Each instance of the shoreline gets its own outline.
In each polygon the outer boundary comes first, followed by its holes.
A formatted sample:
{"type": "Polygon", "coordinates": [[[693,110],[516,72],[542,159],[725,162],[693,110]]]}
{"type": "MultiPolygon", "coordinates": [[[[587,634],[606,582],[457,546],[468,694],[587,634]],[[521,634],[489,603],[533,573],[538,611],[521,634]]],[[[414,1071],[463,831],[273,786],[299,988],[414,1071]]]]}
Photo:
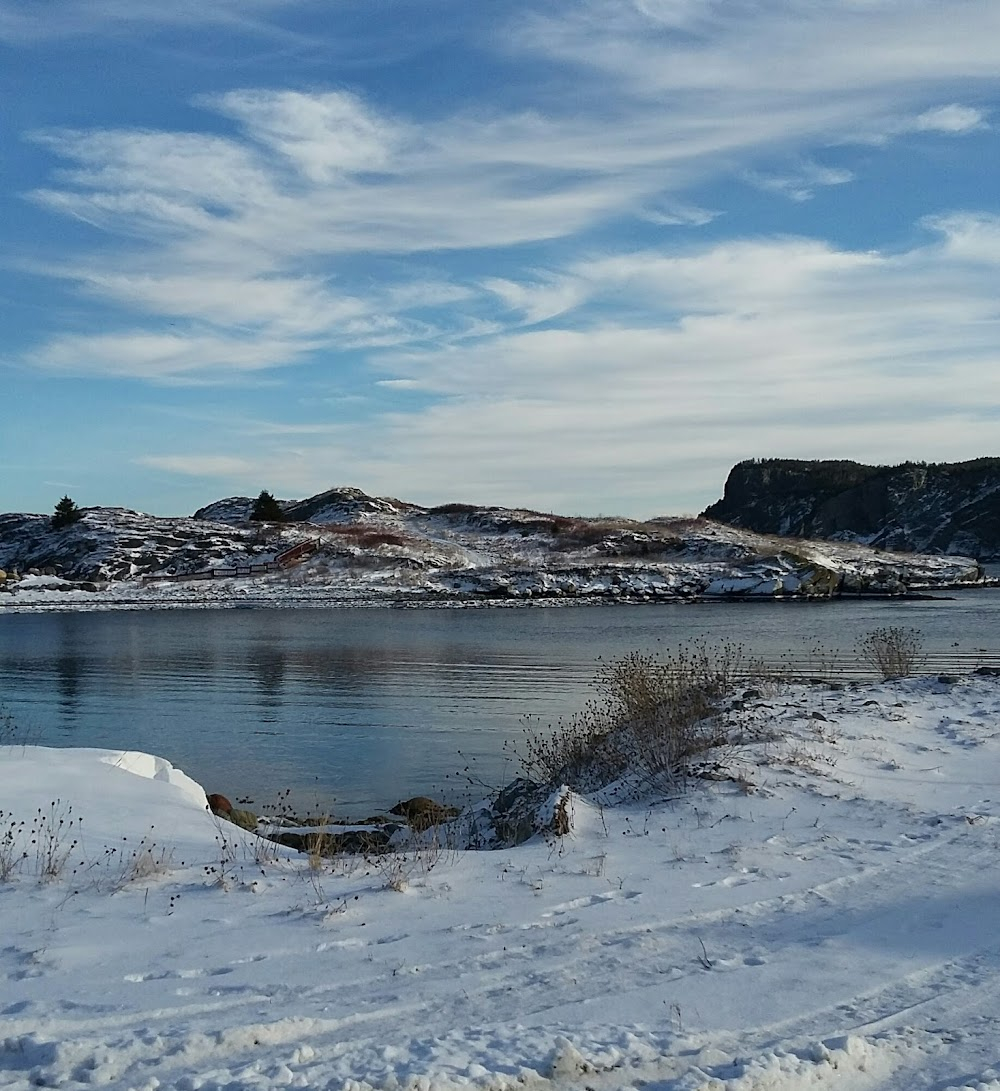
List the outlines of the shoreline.
{"type": "Polygon", "coordinates": [[[569,608],[576,606],[669,605],[770,604],[827,605],[844,601],[879,601],[908,602],[953,600],[956,593],[1000,588],[1000,579],[992,578],[972,584],[966,582],[904,592],[882,591],[844,591],[829,595],[725,594],[607,594],[497,595],[436,593],[355,592],[259,595],[226,593],[215,596],[144,597],[116,596],[103,599],[104,591],[70,591],[30,592],[32,601],[18,601],[18,592],[8,596],[12,601],[0,601],[0,614],[28,612],[78,612],[151,611],[186,609],[464,609],[569,608]],[[86,596],[67,601],[66,595],[86,596]]]}

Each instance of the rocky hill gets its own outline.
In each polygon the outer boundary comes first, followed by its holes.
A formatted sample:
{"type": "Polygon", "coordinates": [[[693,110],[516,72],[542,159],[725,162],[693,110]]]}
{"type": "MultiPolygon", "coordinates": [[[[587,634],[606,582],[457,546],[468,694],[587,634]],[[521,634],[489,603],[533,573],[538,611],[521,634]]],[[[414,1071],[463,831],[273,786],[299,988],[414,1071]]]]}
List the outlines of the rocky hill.
{"type": "Polygon", "coordinates": [[[760,532],[789,536],[859,542],[884,549],[973,556],[982,560],[1000,559],[1000,458],[984,458],[960,463],[906,463],[896,466],[871,466],[848,461],[805,461],[772,459],[745,461],[734,466],[726,483],[723,498],[705,511],[703,516],[760,532]]]}
{"type": "Polygon", "coordinates": [[[338,487],[301,501],[282,500],[283,522],[249,523],[250,497],[229,497],[202,508],[191,517],[161,518],[121,508],[85,508],[76,523],[56,529],[47,515],[0,515],[0,586],[22,605],[58,592],[66,605],[81,597],[109,605],[179,605],[261,600],[275,603],[408,602],[584,598],[632,601],[760,596],[814,598],[849,593],[893,594],[973,583],[983,578],[979,564],[968,558],[919,556],[881,552],[853,544],[794,542],[702,519],[585,519],[519,509],[453,503],[430,508],[390,498],[372,497],[357,489],[338,487]]]}

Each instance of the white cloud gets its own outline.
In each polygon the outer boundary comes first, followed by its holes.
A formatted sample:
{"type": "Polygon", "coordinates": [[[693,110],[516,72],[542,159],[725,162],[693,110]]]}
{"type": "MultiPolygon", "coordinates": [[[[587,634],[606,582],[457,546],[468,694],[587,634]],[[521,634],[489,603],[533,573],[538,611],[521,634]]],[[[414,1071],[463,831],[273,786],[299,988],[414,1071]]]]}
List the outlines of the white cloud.
{"type": "Polygon", "coordinates": [[[299,343],[270,340],[258,336],[241,339],[229,336],[159,333],[137,331],[91,335],[64,335],[55,337],[28,356],[28,362],[43,370],[70,375],[128,377],[160,382],[186,377],[200,379],[222,373],[256,372],[288,364],[308,347],[299,343]]]}
{"type": "Polygon", "coordinates": [[[137,3],[132,0],[47,0],[43,6],[35,0],[0,0],[0,41],[23,43],[55,38],[63,38],[117,30],[132,36],[144,27],[179,27],[217,25],[251,34],[272,36],[280,33],[274,26],[262,20],[268,13],[299,4],[304,0],[216,0],[211,5],[194,0],[160,0],[156,3],[137,3]]]}
{"type": "Polygon", "coordinates": [[[196,455],[151,455],[139,457],[133,461],[139,464],[185,476],[206,477],[234,477],[247,478],[257,473],[257,468],[253,462],[240,458],[222,455],[196,455]]]}
{"type": "Polygon", "coordinates": [[[748,182],[758,188],[785,196],[792,200],[799,202],[811,199],[818,187],[843,185],[854,180],[855,176],[852,171],[841,168],[826,167],[812,162],[803,162],[791,173],[778,175],[749,170],[745,176],[748,182]]]}
{"type": "Polygon", "coordinates": [[[1000,265],[1000,214],[979,214],[966,212],[929,217],[924,220],[924,226],[941,234],[945,253],[950,259],[982,265],[1000,265]]]}
{"type": "Polygon", "coordinates": [[[581,281],[564,276],[551,276],[545,280],[537,280],[530,282],[518,282],[503,278],[487,278],[482,281],[482,287],[499,299],[506,308],[517,313],[524,324],[534,324],[546,321],[573,309],[585,300],[588,294],[587,286],[581,281]]]}
{"type": "Polygon", "coordinates": [[[854,134],[860,142],[881,145],[897,137],[911,133],[930,133],[953,137],[962,136],[989,128],[987,113],[980,109],[956,103],[932,107],[917,114],[901,114],[897,112],[887,116],[870,119],[854,134]]]}
{"type": "Polygon", "coordinates": [[[930,109],[917,116],[911,125],[915,131],[931,131],[954,135],[963,134],[986,127],[986,116],[982,110],[955,103],[930,109]]]}
{"type": "Polygon", "coordinates": [[[384,171],[391,167],[398,144],[406,138],[406,128],[379,116],[355,95],[344,92],[299,93],[251,90],[230,92],[213,100],[220,112],[240,121],[251,137],[285,156],[309,181],[320,184],[336,180],[343,175],[365,171],[384,171]]]}
{"type": "Polygon", "coordinates": [[[566,314],[548,329],[512,329],[476,344],[395,353],[383,360],[387,382],[426,395],[408,411],[370,412],[354,423],[332,423],[324,433],[285,436],[255,431],[248,441],[242,423],[227,437],[235,454],[282,468],[282,488],[295,496],[343,482],[428,503],[458,498],[524,504],[554,510],[618,511],[638,515],[699,510],[718,496],[728,465],[750,456],[845,457],[884,462],[972,457],[995,448],[996,407],[1000,402],[1000,309],[970,239],[992,233],[992,260],[1000,260],[1000,229],[995,218],[954,216],[934,222],[935,237],[901,254],[846,250],[814,239],[766,237],[692,246],[680,253],[649,249],[580,260],[551,275],[585,287],[591,310],[566,314]],[[629,320],[606,305],[623,297],[630,301],[629,320]]]}
{"type": "MultiPolygon", "coordinates": [[[[846,296],[870,346],[890,340],[850,287],[868,277],[873,300],[909,276],[903,266],[880,279],[873,271],[890,268],[879,256],[837,251],[815,242],[731,244],[671,258],[661,251],[573,261],[585,232],[603,233],[633,216],[642,230],[706,224],[715,216],[692,199],[692,189],[709,178],[742,177],[799,201],[854,177],[849,168],[820,165],[822,149],[865,133],[968,132],[985,123],[985,114],[958,99],[997,78],[994,43],[1000,38],[1000,7],[993,0],[873,2],[731,4],[694,0],[582,0],[581,4],[546,6],[546,15],[509,14],[515,34],[494,36],[518,55],[542,55],[548,83],[523,89],[532,107],[504,110],[472,96],[450,115],[426,119],[402,108],[390,113],[355,91],[246,88],[197,100],[217,134],[143,130],[55,130],[38,137],[66,166],[32,196],[44,206],[108,231],[101,255],[67,257],[55,275],[74,281],[90,297],[129,309],[125,329],[56,335],[25,358],[30,365],[64,374],[128,376],[158,382],[211,381],[298,364],[321,352],[334,363],[345,350],[394,350],[387,381],[410,383],[443,397],[495,398],[502,380],[523,400],[566,394],[603,359],[620,362],[620,389],[661,389],[665,360],[689,358],[727,384],[740,382],[734,346],[743,344],[785,368],[813,355],[808,338],[840,345],[844,332],[833,319],[813,320],[815,298],[846,296]],[[603,319],[585,328],[581,309],[593,302],[603,319]],[[790,170],[760,170],[761,163],[793,163],[790,170]],[[454,250],[474,256],[449,266],[454,250]],[[536,248],[563,239],[540,259],[536,248]],[[534,243],[530,260],[513,249],[534,243]]],[[[990,250],[968,225],[953,222],[937,251],[957,262],[990,250]]],[[[166,0],[157,19],[195,18],[193,5],[166,0]]],[[[92,10],[117,19],[127,7],[107,0],[92,10]]],[[[238,5],[222,2],[207,17],[237,16],[238,5]]],[[[0,2],[0,14],[25,16],[26,6],[0,2]]],[[[81,16],[85,6],[61,0],[60,11],[81,16]]],[[[908,321],[936,312],[932,296],[908,321]]]]}

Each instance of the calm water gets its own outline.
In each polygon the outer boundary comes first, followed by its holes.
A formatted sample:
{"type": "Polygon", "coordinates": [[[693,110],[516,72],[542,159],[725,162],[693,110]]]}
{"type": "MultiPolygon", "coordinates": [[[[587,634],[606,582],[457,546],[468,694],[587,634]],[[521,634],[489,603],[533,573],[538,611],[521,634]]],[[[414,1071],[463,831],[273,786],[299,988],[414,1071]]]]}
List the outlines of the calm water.
{"type": "Polygon", "coordinates": [[[814,645],[852,648],[857,636],[885,624],[920,628],[928,649],[1000,652],[1000,590],[962,593],[954,601],[671,605],[492,610],[247,610],[18,614],[0,615],[0,702],[32,743],[140,749],[165,756],[212,790],[264,804],[289,787],[294,805],[358,816],[414,794],[457,795],[466,785],[457,774],[467,766],[483,780],[496,784],[514,773],[502,750],[504,739],[518,737],[526,714],[549,723],[586,701],[596,660],[629,652],[666,650],[694,637],[738,641],[769,659],[814,645]]]}

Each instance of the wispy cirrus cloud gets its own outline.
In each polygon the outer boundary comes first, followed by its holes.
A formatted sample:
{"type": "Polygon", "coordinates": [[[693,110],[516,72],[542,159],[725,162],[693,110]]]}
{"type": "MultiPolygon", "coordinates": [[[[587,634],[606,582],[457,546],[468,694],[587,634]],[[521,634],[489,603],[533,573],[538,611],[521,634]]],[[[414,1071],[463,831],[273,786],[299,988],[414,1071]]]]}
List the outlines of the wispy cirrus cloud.
{"type": "MultiPolygon", "coordinates": [[[[127,375],[128,347],[133,346],[136,377],[177,378],[205,369],[282,366],[319,347],[359,348],[461,335],[461,328],[405,318],[406,296],[428,295],[419,277],[360,293],[341,289],[330,276],[352,255],[426,254],[507,248],[578,236],[622,216],[659,224],[704,224],[715,218],[686,197],[696,181],[739,169],[755,184],[802,202],[820,186],[847,184],[854,173],[801,155],[792,173],[753,165],[802,143],[847,139],[868,124],[885,126],[890,90],[900,114],[927,96],[927,84],[916,79],[925,46],[941,25],[935,8],[921,4],[916,29],[892,8],[875,4],[854,17],[854,33],[890,25],[911,42],[910,62],[859,63],[850,49],[814,88],[814,68],[831,59],[828,38],[845,34],[827,7],[810,15],[782,9],[779,24],[765,13],[757,26],[741,9],[591,3],[573,14],[535,18],[531,46],[559,63],[601,70],[612,80],[600,110],[585,100],[572,112],[554,99],[534,110],[505,113],[471,108],[431,121],[385,112],[354,92],[246,89],[200,98],[201,105],[232,125],[229,134],[142,130],[49,130],[35,138],[69,165],[31,197],[40,205],[122,237],[122,250],[109,261],[68,261],[65,274],[91,294],[178,324],[171,337],[189,339],[189,349],[165,352],[128,330],[114,341],[107,371],[127,375]],[[795,47],[791,86],[773,84],[773,57],[760,36],[778,27],[795,47]],[[247,327],[261,332],[271,360],[241,344],[247,327]],[[688,30],[680,37],[668,33],[680,20],[688,30]],[[200,353],[207,335],[214,351],[200,353]],[[725,79],[705,79],[723,68],[725,79]]],[[[935,67],[941,82],[983,78],[982,38],[997,20],[992,8],[970,3],[963,8],[965,51],[945,48],[935,67]]],[[[490,333],[489,299],[510,305],[517,289],[501,287],[506,278],[456,280],[426,268],[422,275],[466,302],[465,327],[472,336],[490,333]]],[[[969,133],[985,123],[982,112],[955,103],[911,112],[895,132],[969,133]]],[[[32,365],[63,371],[72,365],[65,334],[30,355],[32,365]]],[[[544,320],[548,305],[565,305],[537,292],[522,321],[544,320]]],[[[79,357],[82,373],[94,373],[100,364],[88,341],[79,357]]]]}
{"type": "MultiPolygon", "coordinates": [[[[178,473],[246,474],[276,465],[295,492],[330,485],[328,466],[351,466],[366,487],[438,498],[453,493],[458,449],[464,486],[479,499],[523,497],[541,506],[561,506],[571,482],[585,480],[629,509],[654,513],[662,466],[681,468],[696,507],[725,462],[756,453],[846,454],[883,459],[898,449],[938,458],[989,443],[984,403],[995,395],[996,308],[981,282],[998,248],[993,214],[956,211],[924,221],[936,238],[897,253],[825,241],[820,233],[724,238],[747,229],[734,217],[733,179],[784,195],[798,206],[759,201],[791,219],[821,187],[847,187],[900,139],[918,148],[989,131],[988,97],[1000,87],[995,61],[1000,9],[992,0],[839,0],[811,5],[789,0],[735,4],[700,0],[584,0],[576,5],[481,6],[459,24],[464,45],[518,73],[506,86],[462,68],[461,93],[431,108],[377,80],[352,86],[306,86],[293,71],[219,92],[188,94],[187,132],[173,119],[142,127],[99,125],[45,130],[35,140],[61,167],[30,194],[37,207],[96,228],[100,242],[37,271],[69,283],[109,320],[77,330],[74,315],[58,320],[21,362],[49,374],[130,378],[159,384],[260,382],[278,368],[329,374],[349,366],[372,399],[357,421],[330,404],[331,421],[274,420],[269,431],[249,437],[234,427],[201,457],[162,444],[156,468],[178,473]],[[690,242],[700,227],[713,241],[690,242]]],[[[157,26],[226,18],[271,21],[297,4],[225,2],[207,10],[165,0],[157,26]]],[[[108,0],[85,13],[113,24],[126,5],[108,0]]],[[[87,5],[55,0],[71,27],[82,23],[87,5]]],[[[0,38],[5,15],[24,19],[29,8],[0,0],[0,38]]]]}
{"type": "Polygon", "coordinates": [[[796,165],[793,171],[783,174],[772,174],[756,171],[748,171],[745,176],[747,181],[752,185],[763,190],[780,194],[794,201],[804,201],[812,198],[817,188],[831,186],[843,185],[854,180],[855,174],[850,170],[825,166],[807,161],[796,165]]]}
{"type": "MultiPolygon", "coordinates": [[[[590,509],[650,515],[671,510],[699,510],[719,495],[724,467],[750,454],[897,461],[904,456],[951,460],[993,448],[1000,397],[1000,372],[993,366],[1000,337],[1000,310],[982,264],[1000,265],[1000,218],[956,213],[927,224],[932,234],[902,253],[847,249],[811,237],[753,238],[593,255],[549,272],[547,287],[576,303],[543,328],[511,328],[480,344],[391,353],[382,359],[383,382],[404,398],[408,390],[422,399],[412,407],[286,435],[254,429],[252,443],[224,430],[218,439],[255,463],[261,476],[275,466],[300,493],[329,487],[331,467],[372,489],[430,503],[450,499],[523,503],[556,511],[572,508],[583,478],[590,509]],[[608,304],[625,296],[631,301],[627,316],[608,304]]],[[[521,306],[538,282],[503,285],[512,305],[521,306]]]]}
{"type": "Polygon", "coordinates": [[[145,455],[134,460],[139,464],[187,476],[212,478],[219,477],[250,479],[259,469],[254,462],[245,459],[222,455],[145,455]]]}
{"type": "Polygon", "coordinates": [[[200,3],[195,0],[166,0],[153,4],[134,3],[129,0],[48,0],[43,6],[32,0],[0,0],[0,41],[23,43],[119,30],[133,36],[144,27],[181,27],[215,25],[254,34],[273,34],[276,28],[262,21],[268,14],[309,2],[309,0],[216,0],[211,4],[200,3]]]}

